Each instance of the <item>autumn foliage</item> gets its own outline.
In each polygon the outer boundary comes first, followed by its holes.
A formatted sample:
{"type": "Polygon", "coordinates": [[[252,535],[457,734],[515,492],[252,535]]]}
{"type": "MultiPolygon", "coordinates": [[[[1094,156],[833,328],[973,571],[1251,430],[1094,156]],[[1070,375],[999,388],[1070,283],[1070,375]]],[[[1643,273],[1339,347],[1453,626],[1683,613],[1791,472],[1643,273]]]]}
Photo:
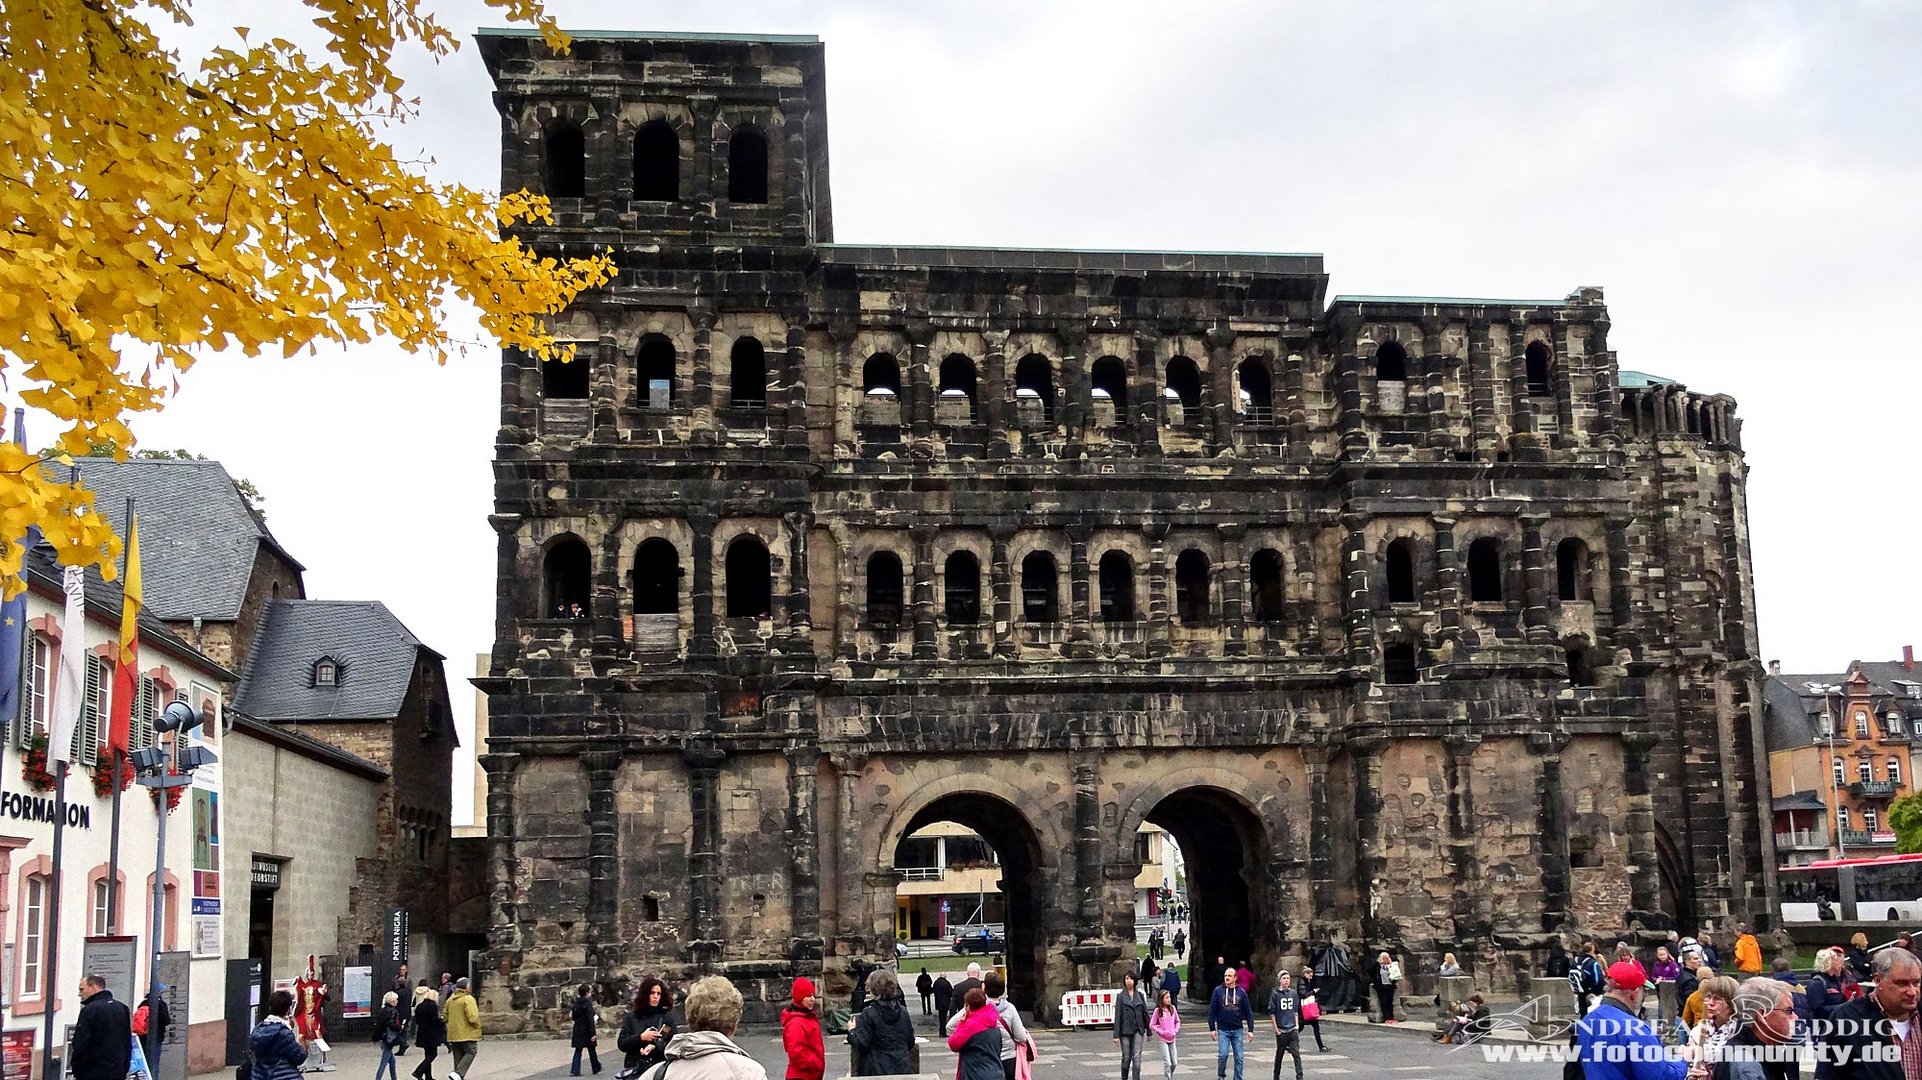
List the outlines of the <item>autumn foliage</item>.
{"type": "MultiPolygon", "coordinates": [[[[326,34],[323,54],[255,29],[235,27],[231,44],[190,62],[156,38],[152,19],[191,23],[192,0],[0,0],[0,353],[7,387],[60,422],[59,449],[77,456],[100,444],[130,447],[129,415],[160,408],[194,358],[212,349],[290,355],[324,344],[359,344],[383,335],[443,363],[457,348],[442,300],[461,296],[479,307],[483,328],[502,344],[544,355],[556,352],[543,319],[611,275],[607,258],[566,261],[539,258],[505,233],[513,222],[547,218],[546,200],[520,191],[501,196],[429,180],[382,141],[381,130],[413,116],[392,63],[401,46],[444,56],[459,44],[416,0],[286,0],[262,4],[262,23],[309,19],[326,34]]],[[[0,446],[0,583],[17,592],[22,551],[15,540],[37,523],[69,564],[101,563],[109,573],[119,545],[86,496],[8,441],[0,446]]],[[[509,17],[538,25],[557,48],[566,40],[531,0],[487,0],[509,17]]]]}

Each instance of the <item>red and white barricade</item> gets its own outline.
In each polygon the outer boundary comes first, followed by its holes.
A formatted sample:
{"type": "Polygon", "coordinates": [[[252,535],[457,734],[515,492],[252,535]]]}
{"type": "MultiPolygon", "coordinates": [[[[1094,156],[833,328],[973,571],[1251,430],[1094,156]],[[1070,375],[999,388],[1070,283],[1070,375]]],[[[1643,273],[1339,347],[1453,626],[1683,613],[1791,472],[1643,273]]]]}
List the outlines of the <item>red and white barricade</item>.
{"type": "Polygon", "coordinates": [[[1107,1026],[1112,1024],[1114,1019],[1114,1002],[1119,990],[1111,989],[1070,991],[1062,995],[1061,1004],[1062,1022],[1068,1026],[1107,1026]]]}

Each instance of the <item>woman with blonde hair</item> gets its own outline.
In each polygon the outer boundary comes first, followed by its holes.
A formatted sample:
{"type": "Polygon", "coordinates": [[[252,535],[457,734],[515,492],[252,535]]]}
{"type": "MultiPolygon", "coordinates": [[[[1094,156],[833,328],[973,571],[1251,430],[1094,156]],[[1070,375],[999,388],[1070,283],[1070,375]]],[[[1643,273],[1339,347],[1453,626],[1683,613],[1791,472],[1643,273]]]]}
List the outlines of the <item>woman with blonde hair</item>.
{"type": "Polygon", "coordinates": [[[405,1040],[405,1019],[398,1009],[399,995],[392,990],[383,995],[380,1009],[377,1014],[375,1041],[380,1045],[381,1057],[377,1066],[375,1080],[381,1080],[384,1073],[389,1080],[397,1080],[396,1049],[403,1045],[405,1040]]]}
{"type": "Polygon", "coordinates": [[[1438,974],[1444,978],[1458,977],[1462,975],[1462,970],[1453,952],[1445,952],[1441,962],[1438,974]]]}
{"type": "Polygon", "coordinates": [[[1688,1077],[1700,1079],[1710,1076],[1712,1067],[1719,1058],[1721,1050],[1740,1030],[1740,1022],[1735,1006],[1740,986],[1733,977],[1718,976],[1703,980],[1701,987],[1703,1020],[1691,1031],[1689,1056],[1691,1061],[1688,1077]]]}

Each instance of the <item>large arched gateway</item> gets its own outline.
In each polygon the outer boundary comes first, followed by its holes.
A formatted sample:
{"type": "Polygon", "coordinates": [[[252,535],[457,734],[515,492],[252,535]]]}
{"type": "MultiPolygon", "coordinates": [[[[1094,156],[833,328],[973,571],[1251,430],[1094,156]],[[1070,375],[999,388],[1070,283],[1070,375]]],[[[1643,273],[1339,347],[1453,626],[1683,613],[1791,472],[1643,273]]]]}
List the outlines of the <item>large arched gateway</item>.
{"type": "Polygon", "coordinates": [[[1196,950],[1271,972],[1329,943],[1401,958],[1413,993],[1432,994],[1435,963],[1451,950],[1484,986],[1514,990],[1560,934],[1654,935],[1678,915],[1768,923],[1773,877],[1739,430],[1732,401],[1619,367],[1600,289],[1551,300],[1333,297],[1321,256],[875,247],[833,243],[822,44],[809,38],[581,33],[563,56],[531,34],[486,31],[479,41],[502,117],[504,191],[553,184],[543,133],[579,130],[584,192],[513,232],[543,256],[613,246],[614,282],[584,295],[556,323],[578,352],[565,388],[519,351],[504,353],[496,450],[497,630],[486,673],[490,948],[478,972],[488,1031],[565,1019],[568,988],[591,980],[611,1007],[641,974],[725,973],[770,1017],[802,973],[843,995],[858,964],[892,958],[901,839],[930,821],[963,822],[1000,854],[1014,996],[1047,1017],[1068,989],[1112,986],[1135,952],[1136,829],[1159,824],[1186,854],[1196,950]],[[651,395],[635,358],[654,348],[674,361],[671,392],[651,395]],[[752,192],[738,192],[743,131],[767,152],[752,192]],[[653,131],[669,153],[636,172],[653,131]]]}

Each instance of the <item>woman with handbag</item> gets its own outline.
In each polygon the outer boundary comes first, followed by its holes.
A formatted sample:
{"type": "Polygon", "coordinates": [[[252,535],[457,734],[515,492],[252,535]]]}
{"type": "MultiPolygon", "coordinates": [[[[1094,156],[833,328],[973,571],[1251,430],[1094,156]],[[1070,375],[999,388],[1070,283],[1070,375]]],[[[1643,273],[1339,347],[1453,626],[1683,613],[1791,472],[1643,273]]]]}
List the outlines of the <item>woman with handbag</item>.
{"type": "Polygon", "coordinates": [[[1305,965],[1302,969],[1298,987],[1301,998],[1301,1012],[1302,1028],[1313,1030],[1318,1052],[1327,1052],[1319,1021],[1322,1010],[1318,995],[1320,987],[1313,967],[1305,965]]]}
{"type": "Polygon", "coordinates": [[[598,1012],[592,997],[592,985],[584,984],[579,987],[577,997],[571,1009],[571,1045],[574,1052],[569,1076],[579,1077],[583,1050],[587,1054],[594,1074],[600,1073],[602,1069],[597,1050],[598,1012]]]}
{"type": "Polygon", "coordinates": [[[632,1009],[624,1019],[617,1040],[617,1047],[625,1054],[623,1075],[637,1075],[641,1070],[662,1063],[664,1052],[674,1033],[674,1026],[667,1021],[674,1002],[671,993],[658,978],[648,977],[641,981],[632,1009]]]}
{"type": "Polygon", "coordinates": [[[1401,967],[1387,951],[1379,952],[1375,969],[1371,974],[1376,996],[1382,1013],[1381,1024],[1398,1024],[1394,1011],[1394,1000],[1397,986],[1402,977],[1401,967]]]}

